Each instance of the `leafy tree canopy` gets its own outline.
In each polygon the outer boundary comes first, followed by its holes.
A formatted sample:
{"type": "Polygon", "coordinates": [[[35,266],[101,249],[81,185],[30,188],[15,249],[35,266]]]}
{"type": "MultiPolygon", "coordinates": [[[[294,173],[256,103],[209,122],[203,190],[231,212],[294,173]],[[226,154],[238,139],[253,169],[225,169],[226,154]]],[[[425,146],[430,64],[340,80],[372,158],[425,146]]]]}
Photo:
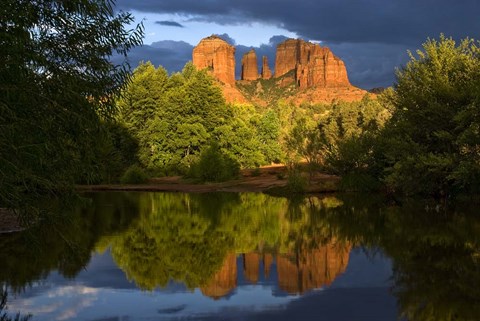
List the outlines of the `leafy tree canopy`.
{"type": "Polygon", "coordinates": [[[385,141],[378,146],[383,146],[385,177],[387,184],[394,190],[410,194],[422,193],[446,195],[458,191],[478,191],[480,181],[479,150],[480,143],[479,139],[480,69],[480,49],[477,42],[471,39],[465,39],[458,44],[452,39],[442,35],[439,40],[428,40],[423,46],[423,50],[417,50],[417,57],[410,53],[411,61],[397,75],[398,81],[393,101],[395,112],[384,133],[385,141]]]}
{"type": "Polygon", "coordinates": [[[133,17],[128,13],[114,11],[114,2],[109,0],[100,1],[84,0],[63,1],[45,0],[39,1],[17,0],[5,0],[0,9],[0,107],[0,206],[18,207],[25,203],[27,193],[31,197],[35,192],[56,191],[66,188],[77,178],[96,171],[98,166],[95,144],[102,140],[101,117],[108,118],[114,113],[114,98],[129,77],[128,64],[114,66],[109,59],[112,54],[126,55],[129,49],[141,43],[143,32],[141,25],[129,30],[127,26],[133,22],[133,17]]]}

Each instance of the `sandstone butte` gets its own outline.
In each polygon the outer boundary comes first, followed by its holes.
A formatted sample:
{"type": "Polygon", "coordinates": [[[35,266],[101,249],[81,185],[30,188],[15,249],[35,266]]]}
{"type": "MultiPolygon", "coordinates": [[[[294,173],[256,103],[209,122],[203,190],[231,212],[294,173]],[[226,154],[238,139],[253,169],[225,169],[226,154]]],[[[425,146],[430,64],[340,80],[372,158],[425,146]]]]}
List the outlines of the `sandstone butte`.
{"type": "Polygon", "coordinates": [[[202,39],[196,47],[194,47],[192,55],[192,61],[197,69],[208,69],[209,71],[219,82],[227,102],[237,102],[241,103],[246,102],[246,100],[237,88],[235,84],[235,47],[229,44],[218,36],[212,35],[212,36],[202,39]]]}
{"type": "MultiPolygon", "coordinates": [[[[325,47],[299,39],[288,39],[277,46],[274,75],[275,85],[281,87],[287,86],[294,83],[298,89],[296,93],[287,99],[297,104],[308,101],[313,103],[324,102],[330,102],[334,100],[359,101],[367,92],[350,84],[344,62],[332,53],[330,49],[325,47]]],[[[235,78],[235,47],[229,44],[218,36],[213,35],[201,40],[193,50],[193,64],[199,69],[207,68],[220,83],[227,102],[247,102],[247,100],[237,88],[235,78]]],[[[242,57],[241,82],[251,82],[259,79],[256,52],[252,49],[242,57]]],[[[268,65],[267,57],[263,57],[261,79],[270,79],[272,75],[268,65]]]]}
{"type": "MultiPolygon", "coordinates": [[[[282,254],[278,254],[275,258],[272,254],[248,253],[242,255],[243,276],[249,282],[255,284],[260,280],[260,273],[263,272],[264,278],[271,278],[270,273],[272,264],[276,264],[277,277],[279,288],[290,294],[300,294],[310,290],[330,285],[334,280],[337,277],[345,271],[348,264],[351,245],[347,244],[340,246],[338,242],[332,241],[331,243],[319,246],[313,249],[301,249],[295,254],[290,253],[282,254]],[[260,262],[263,262],[263,271],[260,271],[261,266],[260,262]]],[[[236,288],[238,276],[237,265],[237,257],[234,253],[230,253],[225,259],[222,266],[219,271],[215,273],[206,285],[201,288],[203,294],[212,298],[217,299],[228,295],[236,288]]]]}
{"type": "Polygon", "coordinates": [[[243,55],[242,59],[241,80],[251,81],[256,80],[259,78],[257,61],[257,57],[254,49],[252,49],[248,52],[243,55]]]}
{"type": "Polygon", "coordinates": [[[214,77],[221,82],[225,84],[235,85],[235,47],[229,44],[218,36],[212,36],[202,39],[198,45],[193,50],[192,58],[193,60],[193,64],[199,69],[204,69],[206,68],[211,71],[214,77]]]}
{"type": "Polygon", "coordinates": [[[272,73],[269,67],[268,60],[269,59],[265,56],[263,56],[262,59],[262,67],[261,78],[267,80],[271,78],[272,77],[272,73]]]}
{"type": "Polygon", "coordinates": [[[277,46],[275,66],[275,78],[280,77],[292,70],[295,70],[295,79],[300,89],[312,88],[316,86],[326,88],[348,87],[351,86],[347,76],[346,68],[342,60],[335,56],[328,48],[298,39],[289,39],[277,46]]]}

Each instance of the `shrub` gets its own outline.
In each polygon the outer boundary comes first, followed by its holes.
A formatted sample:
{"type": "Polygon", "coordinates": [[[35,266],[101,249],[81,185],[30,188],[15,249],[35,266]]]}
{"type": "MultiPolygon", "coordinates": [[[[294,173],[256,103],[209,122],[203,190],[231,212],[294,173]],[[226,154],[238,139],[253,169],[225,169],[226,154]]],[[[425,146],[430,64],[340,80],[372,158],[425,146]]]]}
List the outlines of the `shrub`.
{"type": "Polygon", "coordinates": [[[147,178],[148,178],[144,171],[140,166],[136,165],[132,165],[127,169],[123,175],[120,180],[122,184],[140,184],[146,182],[147,178]]]}
{"type": "Polygon", "coordinates": [[[214,182],[226,181],[234,178],[238,176],[240,169],[239,163],[221,151],[218,144],[214,143],[208,148],[202,152],[198,161],[191,166],[189,176],[197,179],[203,182],[209,181],[214,182]]]}
{"type": "Polygon", "coordinates": [[[290,168],[289,167],[287,182],[287,191],[291,193],[304,193],[306,189],[307,182],[305,178],[306,177],[303,177],[300,170],[298,166],[294,166],[290,168]]]}

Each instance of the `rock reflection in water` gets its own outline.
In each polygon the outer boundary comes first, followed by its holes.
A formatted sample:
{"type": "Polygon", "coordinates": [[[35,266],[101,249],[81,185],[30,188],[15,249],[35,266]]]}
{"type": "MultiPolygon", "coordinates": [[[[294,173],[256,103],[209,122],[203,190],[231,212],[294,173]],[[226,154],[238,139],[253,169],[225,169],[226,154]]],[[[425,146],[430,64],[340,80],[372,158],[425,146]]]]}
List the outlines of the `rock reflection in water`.
{"type": "MultiPolygon", "coordinates": [[[[310,250],[307,249],[301,250],[296,253],[278,254],[275,256],[269,253],[262,254],[258,253],[248,253],[240,255],[244,278],[250,283],[254,284],[258,283],[262,271],[265,279],[269,279],[272,265],[275,265],[277,273],[275,281],[280,289],[290,294],[302,294],[308,291],[330,285],[338,276],[344,272],[348,264],[351,244],[341,245],[332,242],[310,250]],[[263,271],[259,270],[263,264],[263,271]]],[[[204,295],[216,299],[227,296],[234,291],[238,283],[238,276],[237,257],[234,253],[230,253],[225,259],[221,268],[201,290],[204,295]]]]}

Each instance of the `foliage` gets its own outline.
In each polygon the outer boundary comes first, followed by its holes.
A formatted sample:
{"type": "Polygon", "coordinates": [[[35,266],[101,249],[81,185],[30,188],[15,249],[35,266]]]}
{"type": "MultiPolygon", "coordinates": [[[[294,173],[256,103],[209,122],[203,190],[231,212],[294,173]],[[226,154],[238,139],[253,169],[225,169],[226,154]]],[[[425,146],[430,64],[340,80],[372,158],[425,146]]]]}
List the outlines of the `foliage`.
{"type": "Polygon", "coordinates": [[[281,160],[283,156],[279,143],[280,125],[277,113],[271,110],[260,113],[251,105],[243,105],[227,106],[219,88],[206,70],[199,71],[190,63],[186,64],[182,72],[169,76],[162,67],[156,68],[148,62],[140,65],[135,71],[131,83],[125,90],[118,104],[121,111],[119,119],[138,140],[140,147],[138,155],[142,164],[149,169],[160,170],[166,174],[173,173],[185,174],[189,172],[192,164],[197,163],[201,152],[207,148],[213,139],[217,142],[222,152],[239,163],[241,167],[249,168],[281,160]]]}
{"type": "Polygon", "coordinates": [[[187,64],[182,71],[169,77],[165,69],[161,67],[157,68],[148,62],[139,66],[134,72],[132,82],[125,90],[122,98],[117,102],[121,111],[119,119],[139,141],[139,158],[145,167],[155,169],[162,169],[167,172],[171,171],[186,172],[190,166],[198,157],[202,149],[207,143],[214,128],[224,123],[224,118],[227,113],[225,103],[219,88],[213,84],[213,79],[204,71],[197,71],[191,63],[187,64]]]}
{"type": "Polygon", "coordinates": [[[25,207],[37,194],[54,193],[70,188],[75,179],[82,177],[88,181],[97,180],[101,168],[95,146],[103,134],[101,119],[108,119],[114,112],[114,98],[129,77],[128,64],[114,66],[109,59],[112,54],[126,55],[129,49],[141,43],[142,26],[129,30],[125,27],[133,22],[133,17],[127,13],[114,11],[112,1],[49,1],[6,0],[2,2],[0,29],[0,129],[0,206],[25,207]]]}
{"type": "Polygon", "coordinates": [[[268,79],[259,79],[254,81],[240,82],[236,85],[246,98],[252,101],[259,99],[265,101],[271,107],[277,105],[280,100],[293,96],[298,90],[298,89],[294,80],[295,74],[294,69],[278,78],[274,77],[268,79]]]}
{"type": "Polygon", "coordinates": [[[106,121],[103,126],[107,134],[107,139],[106,146],[100,150],[100,155],[105,155],[99,159],[103,160],[101,172],[102,174],[102,181],[105,182],[110,183],[118,181],[118,180],[128,167],[139,162],[137,155],[138,149],[138,141],[130,133],[127,128],[118,122],[110,121],[106,121]]]}
{"type": "Polygon", "coordinates": [[[315,168],[321,165],[323,165],[326,151],[324,147],[324,144],[314,121],[310,121],[306,118],[300,118],[296,123],[286,141],[286,148],[291,152],[290,158],[294,161],[298,162],[302,160],[305,160],[311,169],[315,168]]]}
{"type": "Polygon", "coordinates": [[[393,261],[393,294],[397,297],[400,317],[415,321],[437,320],[448,321],[458,320],[465,321],[476,320],[480,312],[478,301],[480,293],[477,285],[480,281],[479,262],[480,244],[478,234],[480,225],[476,213],[476,205],[470,203],[458,204],[444,204],[432,201],[409,200],[401,206],[392,206],[375,196],[354,195],[340,197],[344,205],[329,209],[317,207],[317,211],[326,225],[331,229],[336,231],[336,237],[340,240],[348,241],[360,244],[368,251],[377,252],[379,248],[393,261]]]}
{"type": "Polygon", "coordinates": [[[310,175],[315,171],[322,170],[340,175],[345,180],[342,185],[344,189],[364,190],[377,189],[379,185],[375,170],[378,170],[375,163],[374,150],[376,139],[391,114],[392,108],[386,98],[393,94],[388,90],[376,99],[372,99],[367,96],[358,102],[334,102],[330,105],[309,106],[304,115],[298,115],[286,139],[286,146],[289,151],[289,158],[295,161],[306,161],[310,175]]]}
{"type": "Polygon", "coordinates": [[[121,179],[121,183],[124,184],[139,184],[144,183],[146,182],[148,178],[146,174],[142,168],[140,166],[136,165],[131,165],[125,172],[122,176],[121,179]]]}
{"type": "Polygon", "coordinates": [[[86,194],[91,203],[76,198],[68,200],[64,197],[54,200],[50,198],[46,200],[46,204],[42,208],[48,207],[49,215],[44,219],[23,232],[4,235],[0,238],[0,252],[3,259],[0,271],[0,284],[5,284],[14,293],[22,292],[35,281],[43,278],[53,269],[65,277],[73,277],[83,270],[90,260],[93,248],[102,235],[115,235],[125,230],[138,217],[138,201],[133,194],[115,192],[86,194]]]}
{"type": "Polygon", "coordinates": [[[302,175],[300,168],[297,163],[294,165],[289,166],[287,179],[287,183],[286,188],[289,193],[297,194],[300,193],[304,193],[306,188],[307,183],[306,179],[302,175]]]}
{"type": "Polygon", "coordinates": [[[480,118],[478,113],[480,85],[480,49],[476,42],[470,39],[465,39],[458,44],[452,39],[441,35],[439,40],[428,40],[423,46],[423,51],[418,49],[416,57],[410,53],[411,60],[402,70],[398,71],[396,90],[393,100],[395,111],[383,134],[384,141],[379,144],[381,157],[379,161],[384,169],[384,179],[391,190],[408,194],[426,194],[447,195],[457,192],[471,192],[478,191],[480,180],[478,126],[480,118]]]}
{"type": "Polygon", "coordinates": [[[240,168],[239,163],[221,151],[218,144],[213,143],[209,147],[200,154],[199,161],[193,164],[190,170],[190,176],[198,179],[203,182],[217,182],[230,180],[238,176],[240,168]]]}

